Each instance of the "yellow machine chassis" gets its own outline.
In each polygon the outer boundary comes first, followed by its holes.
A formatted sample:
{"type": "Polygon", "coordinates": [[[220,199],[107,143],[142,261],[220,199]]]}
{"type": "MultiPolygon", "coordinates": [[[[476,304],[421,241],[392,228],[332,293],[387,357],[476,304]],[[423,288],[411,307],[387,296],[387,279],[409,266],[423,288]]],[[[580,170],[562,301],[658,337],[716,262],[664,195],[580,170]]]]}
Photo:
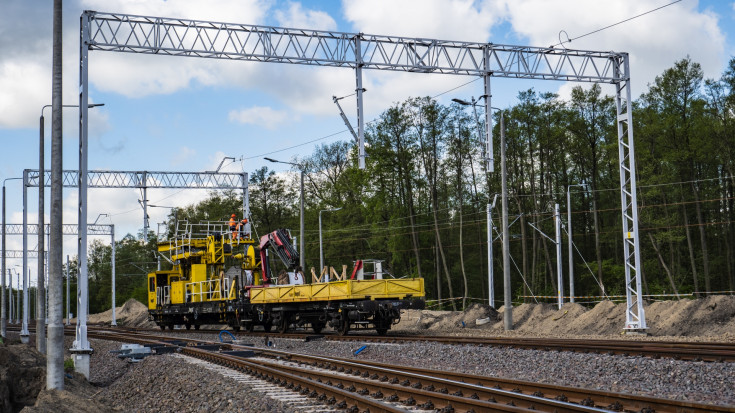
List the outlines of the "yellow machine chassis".
{"type": "Polygon", "coordinates": [[[254,288],[250,290],[250,300],[252,304],[320,301],[366,299],[402,299],[412,297],[425,297],[424,281],[421,277],[412,279],[355,280],[338,281],[326,283],[266,287],[262,288],[254,288]]]}

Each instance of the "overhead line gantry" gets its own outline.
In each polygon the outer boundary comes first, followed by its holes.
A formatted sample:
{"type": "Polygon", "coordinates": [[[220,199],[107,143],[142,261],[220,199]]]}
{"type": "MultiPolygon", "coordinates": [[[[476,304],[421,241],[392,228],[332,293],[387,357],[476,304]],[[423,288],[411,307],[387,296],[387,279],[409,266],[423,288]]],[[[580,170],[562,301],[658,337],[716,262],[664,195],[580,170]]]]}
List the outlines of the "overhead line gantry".
{"type": "MultiPolygon", "coordinates": [[[[618,139],[620,184],[627,304],[625,329],[633,331],[647,329],[642,300],[641,266],[636,189],[629,55],[625,53],[568,49],[564,48],[503,45],[491,43],[469,42],[264,26],[89,11],[84,11],[80,21],[80,173],[86,173],[89,50],[144,54],[182,56],[219,59],[268,62],[349,68],[355,70],[356,88],[359,168],[365,168],[362,69],[369,69],[419,73],[429,73],[480,76],[484,81],[485,113],[485,141],[483,159],[488,171],[493,171],[491,100],[490,77],[602,83],[615,84],[618,139]]],[[[80,222],[86,222],[86,188],[80,185],[80,222]]]]}

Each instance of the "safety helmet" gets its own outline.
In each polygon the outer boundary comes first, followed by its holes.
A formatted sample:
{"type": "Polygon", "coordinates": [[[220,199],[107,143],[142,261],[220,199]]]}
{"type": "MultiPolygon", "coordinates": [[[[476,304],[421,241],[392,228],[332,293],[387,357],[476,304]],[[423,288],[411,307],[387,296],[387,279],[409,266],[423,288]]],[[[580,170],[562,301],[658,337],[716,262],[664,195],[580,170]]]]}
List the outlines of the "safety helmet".
{"type": "Polygon", "coordinates": [[[230,216],[234,218],[235,216],[236,218],[236,213],[235,215],[234,213],[230,216]]]}

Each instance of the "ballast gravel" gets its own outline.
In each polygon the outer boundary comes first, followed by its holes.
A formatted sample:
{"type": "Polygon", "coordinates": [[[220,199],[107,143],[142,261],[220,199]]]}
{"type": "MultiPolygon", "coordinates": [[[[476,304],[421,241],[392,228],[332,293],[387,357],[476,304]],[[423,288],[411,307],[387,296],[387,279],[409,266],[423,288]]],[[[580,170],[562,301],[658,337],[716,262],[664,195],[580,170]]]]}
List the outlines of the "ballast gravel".
{"type": "MultiPolygon", "coordinates": [[[[397,365],[405,365],[585,388],[720,405],[735,405],[735,387],[731,383],[735,373],[735,363],[686,361],[615,355],[529,350],[491,346],[453,345],[429,342],[401,343],[335,342],[323,340],[309,341],[271,337],[268,341],[278,350],[373,361],[397,365]],[[354,352],[364,345],[368,347],[355,357],[354,352]]],[[[102,386],[98,398],[106,403],[123,411],[148,412],[193,412],[202,411],[289,412],[289,408],[274,400],[263,397],[248,386],[213,372],[193,368],[190,363],[165,355],[148,357],[138,364],[122,361],[108,351],[120,348],[120,343],[92,339],[93,354],[90,380],[102,386]]],[[[186,337],[216,341],[216,333],[188,333],[186,337]]],[[[264,337],[253,337],[251,341],[241,335],[237,338],[265,348],[264,337]]]]}
{"type": "MultiPolygon", "coordinates": [[[[94,351],[91,358],[90,371],[90,382],[100,387],[96,399],[122,412],[158,412],[162,413],[217,412],[293,412],[289,407],[276,400],[267,398],[247,385],[207,369],[199,369],[181,358],[168,355],[149,356],[139,362],[130,362],[119,358],[109,351],[120,349],[121,343],[117,342],[93,339],[89,342],[94,351]]],[[[67,348],[71,346],[71,341],[67,339],[67,348]]]]}
{"type": "MultiPolygon", "coordinates": [[[[372,361],[396,365],[404,365],[535,382],[649,396],[711,404],[735,405],[735,388],[731,379],[735,376],[735,363],[683,361],[663,358],[655,359],[646,357],[531,350],[490,346],[462,345],[451,345],[432,342],[393,343],[310,341],[270,338],[277,349],[312,354],[372,361]],[[354,352],[364,345],[368,346],[355,357],[354,352]]],[[[253,340],[256,345],[262,346],[261,340],[253,340]]]]}

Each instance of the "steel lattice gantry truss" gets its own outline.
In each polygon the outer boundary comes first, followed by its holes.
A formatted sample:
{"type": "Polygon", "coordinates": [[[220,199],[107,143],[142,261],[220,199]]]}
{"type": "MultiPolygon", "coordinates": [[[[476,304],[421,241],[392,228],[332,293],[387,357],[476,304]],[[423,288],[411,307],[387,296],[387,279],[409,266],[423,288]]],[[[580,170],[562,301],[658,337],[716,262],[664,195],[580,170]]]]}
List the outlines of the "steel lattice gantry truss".
{"type": "MultiPolygon", "coordinates": [[[[110,235],[112,234],[111,230],[112,226],[105,224],[87,224],[87,235],[110,235]]],[[[24,233],[22,224],[5,224],[6,235],[21,235],[24,233]]],[[[62,231],[62,235],[78,235],[78,226],[75,224],[63,224],[62,231]]],[[[27,224],[25,233],[28,235],[38,235],[38,225],[34,224],[27,224]]],[[[48,235],[50,232],[50,224],[46,224],[45,227],[44,234],[48,235]]]]}
{"type": "MultiPolygon", "coordinates": [[[[243,217],[247,217],[246,231],[250,231],[250,218],[248,180],[248,173],[204,172],[167,172],[145,171],[112,171],[96,170],[88,171],[86,165],[86,138],[82,150],[80,147],[80,171],[68,170],[62,172],[62,186],[67,187],[79,187],[79,205],[78,248],[78,272],[79,276],[78,291],[78,313],[76,351],[87,354],[91,351],[86,335],[87,299],[87,236],[91,227],[87,222],[87,188],[120,188],[141,189],[143,193],[144,231],[147,236],[148,223],[147,212],[147,188],[184,189],[225,189],[242,190],[243,198],[243,217]]],[[[39,171],[28,169],[23,171],[23,223],[20,229],[27,229],[27,187],[39,187],[39,171]]],[[[44,174],[44,187],[51,187],[51,171],[46,170],[44,174]]],[[[27,250],[27,233],[23,235],[23,250],[27,250]]],[[[26,272],[27,258],[24,257],[23,267],[26,272]]]]}
{"type": "MultiPolygon", "coordinates": [[[[490,77],[607,83],[616,84],[619,160],[627,297],[626,330],[643,330],[647,328],[642,305],[640,261],[630,83],[629,57],[627,53],[575,50],[564,48],[517,46],[482,43],[298,29],[85,11],[81,16],[80,63],[80,170],[86,171],[86,157],[89,51],[92,50],[296,64],[350,68],[356,71],[359,167],[364,168],[364,138],[362,69],[479,76],[484,78],[485,106],[485,146],[483,155],[488,171],[493,171],[491,98],[490,77]]],[[[80,195],[80,203],[87,201],[80,195]]],[[[79,222],[86,222],[86,214],[79,222]]]]}

